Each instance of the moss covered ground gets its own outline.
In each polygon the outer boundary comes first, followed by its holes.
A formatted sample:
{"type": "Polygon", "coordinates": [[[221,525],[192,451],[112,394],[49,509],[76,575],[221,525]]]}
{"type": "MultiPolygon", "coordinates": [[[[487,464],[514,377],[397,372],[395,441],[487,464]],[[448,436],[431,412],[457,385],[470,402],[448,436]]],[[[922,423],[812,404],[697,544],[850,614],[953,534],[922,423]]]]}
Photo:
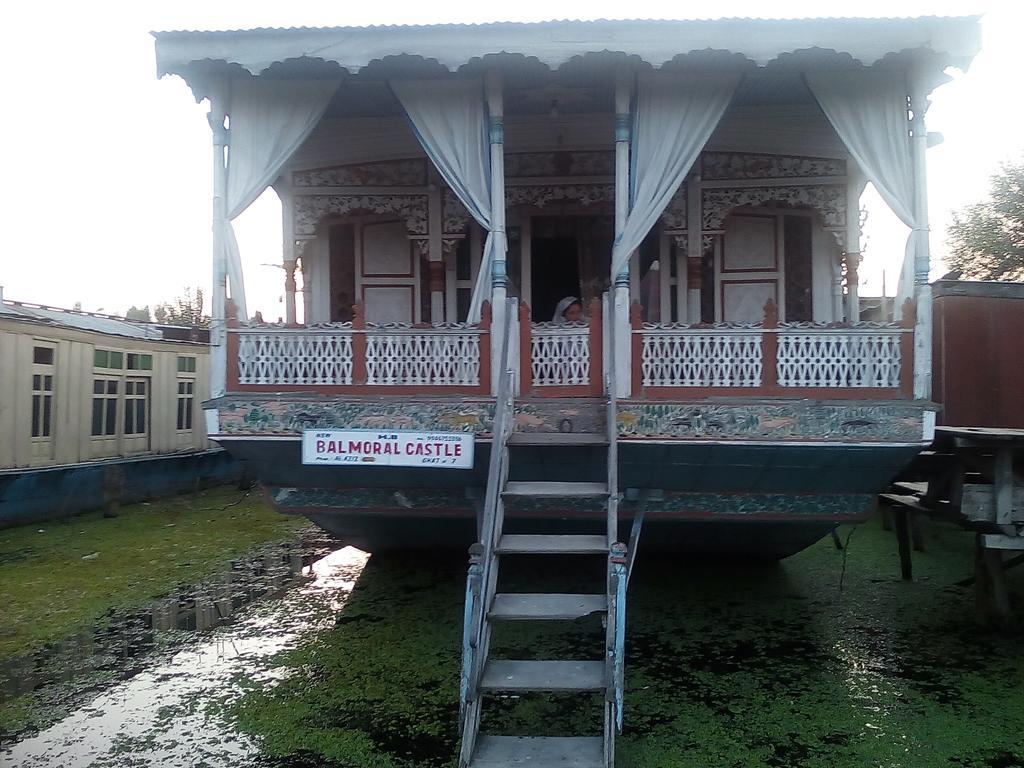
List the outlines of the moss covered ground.
{"type": "Polygon", "coordinates": [[[117,518],[103,518],[99,512],[0,531],[0,659],[21,655],[90,626],[106,614],[144,604],[182,584],[193,584],[224,569],[231,559],[260,543],[289,537],[305,520],[284,517],[273,511],[256,489],[249,493],[228,487],[123,507],[117,518]]]}
{"type": "MultiPolygon", "coordinates": [[[[629,596],[626,727],[618,743],[618,768],[735,768],[759,766],[822,768],[947,766],[999,768],[1024,765],[1024,657],[1019,630],[982,630],[974,621],[972,591],[955,583],[973,573],[972,537],[952,527],[930,525],[927,552],[915,554],[915,582],[901,582],[894,536],[874,522],[839,532],[848,545],[845,555],[828,539],[779,564],[767,565],[656,558],[642,553],[629,596]]],[[[457,686],[464,576],[463,560],[379,555],[371,559],[334,627],[276,659],[285,674],[279,682],[254,685],[230,712],[241,729],[259,737],[270,763],[285,766],[354,766],[380,768],[453,765],[457,741],[457,686]]],[[[494,733],[570,734],[600,732],[599,703],[578,697],[530,696],[495,699],[486,706],[484,729],[494,733]]],[[[589,658],[600,652],[602,634],[598,620],[556,626],[503,626],[493,641],[494,655],[522,658],[589,658]]],[[[505,569],[506,589],[527,591],[567,582],[554,563],[521,570],[505,569]]],[[[602,564],[594,562],[594,581],[572,585],[573,589],[601,588],[602,564]]],[[[1014,587],[1020,590],[1022,574],[1014,573],[1014,587]]]]}

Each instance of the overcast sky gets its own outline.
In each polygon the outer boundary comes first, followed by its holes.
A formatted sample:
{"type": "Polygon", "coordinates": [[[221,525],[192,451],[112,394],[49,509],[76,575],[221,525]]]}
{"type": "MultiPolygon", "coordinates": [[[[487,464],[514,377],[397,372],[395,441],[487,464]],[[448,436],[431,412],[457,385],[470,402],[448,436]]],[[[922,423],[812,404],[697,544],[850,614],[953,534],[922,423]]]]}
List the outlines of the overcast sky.
{"type": "MultiPolygon", "coordinates": [[[[707,4],[638,0],[626,4],[595,0],[520,0],[504,7],[454,0],[441,4],[394,1],[387,3],[204,1],[55,3],[6,0],[0,18],[5,33],[0,52],[0,82],[5,101],[0,280],[7,298],[67,307],[79,300],[85,309],[119,313],[131,306],[169,301],[187,286],[209,287],[211,151],[204,106],[196,104],[182,81],[175,77],[156,80],[151,30],[463,22],[565,18],[707,18],[707,4]]],[[[928,152],[933,253],[941,257],[950,211],[981,198],[998,163],[1024,152],[1021,45],[1024,34],[1024,2],[860,0],[856,3],[718,0],[714,16],[762,16],[769,4],[772,17],[957,15],[983,13],[983,49],[967,74],[952,72],[955,80],[934,92],[928,129],[944,133],[946,142],[928,152]]],[[[243,255],[250,311],[260,308],[268,319],[283,314],[280,260],[280,205],[269,191],[235,223],[243,255]]],[[[893,282],[902,253],[901,231],[883,205],[871,203],[865,265],[866,293],[878,293],[882,265],[888,263],[893,282]]]]}

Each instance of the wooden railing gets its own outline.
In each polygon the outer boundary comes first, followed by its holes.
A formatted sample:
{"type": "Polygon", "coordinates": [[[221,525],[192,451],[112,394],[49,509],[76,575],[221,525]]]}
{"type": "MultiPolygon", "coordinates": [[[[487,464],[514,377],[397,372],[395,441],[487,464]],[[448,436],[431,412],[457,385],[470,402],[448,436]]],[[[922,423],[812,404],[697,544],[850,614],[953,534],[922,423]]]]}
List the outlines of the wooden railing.
{"type": "Polygon", "coordinates": [[[695,326],[642,324],[638,304],[632,311],[633,398],[661,398],[734,395],[870,399],[913,398],[913,351],[914,305],[906,302],[900,324],[778,324],[776,305],[768,302],[763,323],[740,326],[695,326]]]}
{"type": "Polygon", "coordinates": [[[243,327],[230,319],[228,329],[228,390],[232,392],[259,391],[304,391],[358,394],[409,394],[417,392],[440,394],[491,395],[490,358],[491,322],[489,305],[485,303],[479,325],[413,326],[376,326],[365,323],[361,306],[356,305],[352,323],[302,327],[252,325],[243,327]]]}
{"type": "Polygon", "coordinates": [[[557,324],[549,323],[531,323],[530,307],[522,302],[519,307],[520,351],[520,391],[524,394],[555,397],[574,396],[601,396],[603,391],[602,346],[602,322],[601,301],[595,298],[590,304],[587,320],[574,323],[557,324]]]}

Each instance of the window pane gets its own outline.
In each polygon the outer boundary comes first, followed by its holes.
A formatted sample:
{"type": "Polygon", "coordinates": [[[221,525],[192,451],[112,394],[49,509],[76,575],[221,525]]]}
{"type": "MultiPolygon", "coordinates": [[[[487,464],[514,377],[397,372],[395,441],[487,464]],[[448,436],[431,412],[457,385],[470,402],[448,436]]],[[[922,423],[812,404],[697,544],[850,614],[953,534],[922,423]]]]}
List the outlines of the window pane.
{"type": "Polygon", "coordinates": [[[115,380],[108,380],[106,383],[107,394],[117,394],[118,390],[118,382],[115,380]]]}
{"type": "Polygon", "coordinates": [[[33,356],[33,361],[35,364],[48,365],[53,365],[54,351],[53,347],[34,347],[33,356]]]}
{"type": "Polygon", "coordinates": [[[34,391],[39,391],[41,388],[41,383],[42,377],[38,374],[34,374],[32,378],[32,386],[34,391]]]}
{"type": "Polygon", "coordinates": [[[97,349],[94,353],[94,366],[97,367],[104,368],[109,367],[109,351],[97,349]]]}
{"type": "Polygon", "coordinates": [[[137,381],[136,384],[136,393],[139,395],[145,395],[146,391],[146,381],[137,381]]]}
{"type": "Polygon", "coordinates": [[[135,391],[135,383],[131,381],[127,381],[125,388],[125,395],[133,395],[135,391]]]}
{"type": "Polygon", "coordinates": [[[94,394],[104,394],[106,382],[103,380],[94,380],[94,394]]]}
{"type": "Polygon", "coordinates": [[[51,436],[52,397],[48,395],[43,397],[43,410],[42,433],[43,436],[47,437],[51,436]]]}
{"type": "Polygon", "coordinates": [[[119,352],[111,351],[109,354],[110,358],[110,362],[109,367],[112,368],[119,369],[123,368],[123,353],[119,352]]]}
{"type": "Polygon", "coordinates": [[[134,353],[127,353],[127,368],[131,370],[137,369],[138,365],[138,355],[134,353]]]}
{"type": "Polygon", "coordinates": [[[147,354],[141,356],[141,366],[140,366],[142,370],[152,370],[152,355],[147,354]]]}
{"type": "Polygon", "coordinates": [[[106,402],[105,425],[104,435],[116,435],[116,421],[117,403],[116,399],[107,398],[106,402]]]}
{"type": "Polygon", "coordinates": [[[185,429],[191,430],[193,425],[193,418],[192,414],[193,412],[191,399],[186,401],[185,424],[185,429]]]}
{"type": "Polygon", "coordinates": [[[146,400],[138,400],[136,403],[136,432],[143,435],[146,431],[146,400]]]}
{"type": "Polygon", "coordinates": [[[180,430],[184,429],[184,422],[185,402],[185,398],[179,398],[177,402],[177,429],[180,430]]]}
{"type": "Polygon", "coordinates": [[[194,383],[192,382],[187,382],[186,385],[186,390],[187,394],[192,395],[194,392],[194,383]]]}
{"type": "Polygon", "coordinates": [[[188,372],[196,372],[197,359],[194,357],[190,357],[188,360],[188,372]]]}
{"type": "Polygon", "coordinates": [[[104,399],[94,399],[92,405],[92,423],[91,434],[94,436],[98,436],[102,434],[103,420],[103,409],[104,399]]]}
{"type": "Polygon", "coordinates": [[[53,390],[52,381],[53,377],[50,375],[45,375],[44,378],[44,389],[48,392],[53,390]]]}
{"type": "Polygon", "coordinates": [[[41,434],[40,416],[41,406],[40,399],[42,398],[38,395],[33,395],[32,400],[32,437],[39,437],[41,434]]]}

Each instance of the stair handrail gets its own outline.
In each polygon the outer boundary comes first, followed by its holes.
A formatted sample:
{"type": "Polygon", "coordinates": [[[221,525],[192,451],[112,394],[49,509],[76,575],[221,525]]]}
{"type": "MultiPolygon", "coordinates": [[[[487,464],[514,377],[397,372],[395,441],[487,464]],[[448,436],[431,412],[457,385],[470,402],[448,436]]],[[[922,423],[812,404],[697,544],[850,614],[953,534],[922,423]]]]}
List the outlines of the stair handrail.
{"type": "MultiPolygon", "coordinates": [[[[515,384],[515,373],[509,366],[514,318],[518,310],[516,299],[510,298],[506,303],[498,370],[498,378],[488,471],[488,479],[482,511],[479,541],[470,548],[470,561],[464,613],[463,652],[460,692],[460,724],[465,742],[468,732],[476,728],[466,720],[470,705],[476,699],[488,640],[486,614],[490,607],[486,604],[493,591],[495,551],[498,543],[498,521],[501,503],[501,494],[508,470],[506,458],[508,438],[512,431],[515,384]]],[[[472,744],[464,752],[472,753],[472,744]]]]}

